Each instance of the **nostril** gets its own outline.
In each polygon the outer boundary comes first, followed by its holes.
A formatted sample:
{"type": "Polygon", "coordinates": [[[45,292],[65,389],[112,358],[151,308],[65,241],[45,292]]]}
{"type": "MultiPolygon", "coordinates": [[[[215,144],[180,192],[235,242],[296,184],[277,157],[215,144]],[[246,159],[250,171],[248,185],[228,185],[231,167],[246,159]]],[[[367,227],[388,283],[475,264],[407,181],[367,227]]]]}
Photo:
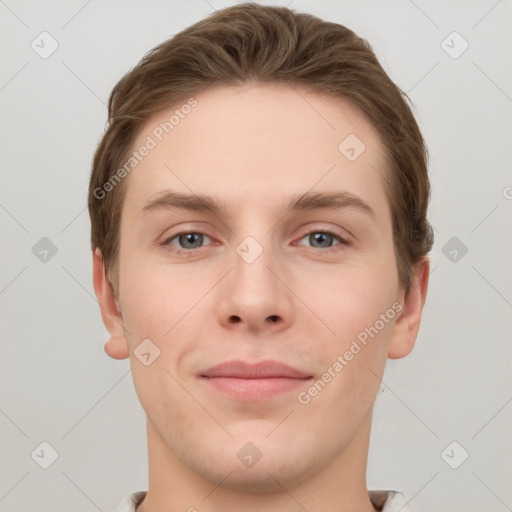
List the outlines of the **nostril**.
{"type": "Polygon", "coordinates": [[[233,323],[237,323],[241,321],[240,317],[236,316],[237,315],[232,315],[230,319],[231,322],[233,323]]]}
{"type": "Polygon", "coordinates": [[[279,318],[277,315],[271,315],[270,318],[272,322],[277,322],[279,318]]]}

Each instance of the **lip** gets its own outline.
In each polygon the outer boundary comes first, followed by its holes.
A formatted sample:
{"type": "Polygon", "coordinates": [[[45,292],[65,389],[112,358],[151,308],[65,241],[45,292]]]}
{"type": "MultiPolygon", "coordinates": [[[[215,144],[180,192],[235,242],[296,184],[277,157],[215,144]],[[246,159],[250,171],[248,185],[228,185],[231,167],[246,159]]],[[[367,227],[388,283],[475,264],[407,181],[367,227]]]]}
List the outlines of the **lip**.
{"type": "Polygon", "coordinates": [[[276,395],[290,391],[304,385],[312,376],[296,368],[274,360],[267,360],[252,364],[239,360],[234,360],[219,364],[203,371],[199,375],[200,379],[212,389],[242,401],[259,401],[268,399],[276,395]]]}
{"type": "Polygon", "coordinates": [[[304,379],[311,376],[289,365],[273,360],[266,360],[253,364],[245,362],[241,360],[231,360],[212,367],[201,372],[200,376],[212,378],[229,378],[252,379],[279,378],[304,379]]]}

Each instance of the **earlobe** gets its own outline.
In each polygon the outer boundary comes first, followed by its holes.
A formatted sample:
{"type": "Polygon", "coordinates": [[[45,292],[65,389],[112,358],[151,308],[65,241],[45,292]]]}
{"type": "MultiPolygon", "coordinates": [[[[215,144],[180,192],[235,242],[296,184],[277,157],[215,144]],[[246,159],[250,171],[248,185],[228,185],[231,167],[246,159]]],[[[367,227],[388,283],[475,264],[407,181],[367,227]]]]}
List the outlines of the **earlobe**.
{"type": "Polygon", "coordinates": [[[388,358],[395,359],[401,358],[406,356],[413,350],[420,326],[422,312],[426,297],[428,286],[430,262],[426,256],[414,269],[411,287],[408,293],[404,295],[403,302],[403,309],[394,326],[393,333],[388,349],[388,358]]]}
{"type": "Polygon", "coordinates": [[[129,357],[128,346],[125,337],[111,336],[105,344],[104,349],[107,355],[115,359],[125,359],[129,357]]]}
{"type": "Polygon", "coordinates": [[[102,255],[100,250],[97,247],[93,253],[93,280],[95,293],[99,304],[103,322],[110,334],[110,338],[106,343],[104,348],[106,353],[111,357],[115,359],[126,359],[129,355],[128,343],[125,336],[124,323],[122,315],[119,311],[115,296],[110,283],[108,279],[102,255]]]}

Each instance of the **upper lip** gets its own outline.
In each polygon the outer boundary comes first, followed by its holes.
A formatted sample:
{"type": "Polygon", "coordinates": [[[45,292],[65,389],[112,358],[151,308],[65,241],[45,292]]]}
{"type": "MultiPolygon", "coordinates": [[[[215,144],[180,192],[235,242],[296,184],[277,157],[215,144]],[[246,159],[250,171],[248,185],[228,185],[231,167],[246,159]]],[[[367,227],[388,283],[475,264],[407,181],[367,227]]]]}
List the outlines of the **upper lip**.
{"type": "Polygon", "coordinates": [[[199,376],[213,378],[217,377],[232,378],[260,379],[267,378],[286,378],[305,379],[311,376],[289,365],[273,360],[266,360],[256,363],[251,364],[240,360],[234,360],[232,361],[227,361],[207,369],[201,372],[199,376]]]}

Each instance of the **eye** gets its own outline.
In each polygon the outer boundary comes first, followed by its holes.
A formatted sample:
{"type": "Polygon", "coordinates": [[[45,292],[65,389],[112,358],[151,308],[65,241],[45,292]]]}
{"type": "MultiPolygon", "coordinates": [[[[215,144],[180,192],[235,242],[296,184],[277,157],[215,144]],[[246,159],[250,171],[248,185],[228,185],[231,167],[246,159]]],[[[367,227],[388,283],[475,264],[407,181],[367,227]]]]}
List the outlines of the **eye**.
{"type": "Polygon", "coordinates": [[[205,238],[211,241],[210,237],[204,234],[199,232],[194,231],[192,232],[184,232],[178,233],[167,239],[161,245],[168,246],[172,246],[177,247],[177,252],[190,252],[190,250],[196,249],[200,248],[203,244],[205,238]],[[172,241],[177,241],[177,245],[172,241]]]}
{"type": "MultiPolygon", "coordinates": [[[[195,249],[203,247],[206,240],[212,241],[210,237],[198,231],[190,231],[177,233],[166,239],[161,245],[164,246],[172,246],[176,252],[190,253],[195,249]]],[[[346,246],[350,245],[345,239],[335,232],[327,229],[315,230],[308,233],[299,240],[301,241],[307,239],[313,248],[318,249],[329,249],[324,252],[331,252],[340,249],[338,246],[346,246]]],[[[300,243],[297,245],[305,245],[300,243]]]]}
{"type": "Polygon", "coordinates": [[[304,236],[301,240],[307,239],[313,248],[324,249],[329,249],[340,245],[345,246],[350,245],[345,239],[335,232],[330,230],[316,230],[310,232],[304,236]],[[337,241],[339,243],[334,243],[337,241]]]}

